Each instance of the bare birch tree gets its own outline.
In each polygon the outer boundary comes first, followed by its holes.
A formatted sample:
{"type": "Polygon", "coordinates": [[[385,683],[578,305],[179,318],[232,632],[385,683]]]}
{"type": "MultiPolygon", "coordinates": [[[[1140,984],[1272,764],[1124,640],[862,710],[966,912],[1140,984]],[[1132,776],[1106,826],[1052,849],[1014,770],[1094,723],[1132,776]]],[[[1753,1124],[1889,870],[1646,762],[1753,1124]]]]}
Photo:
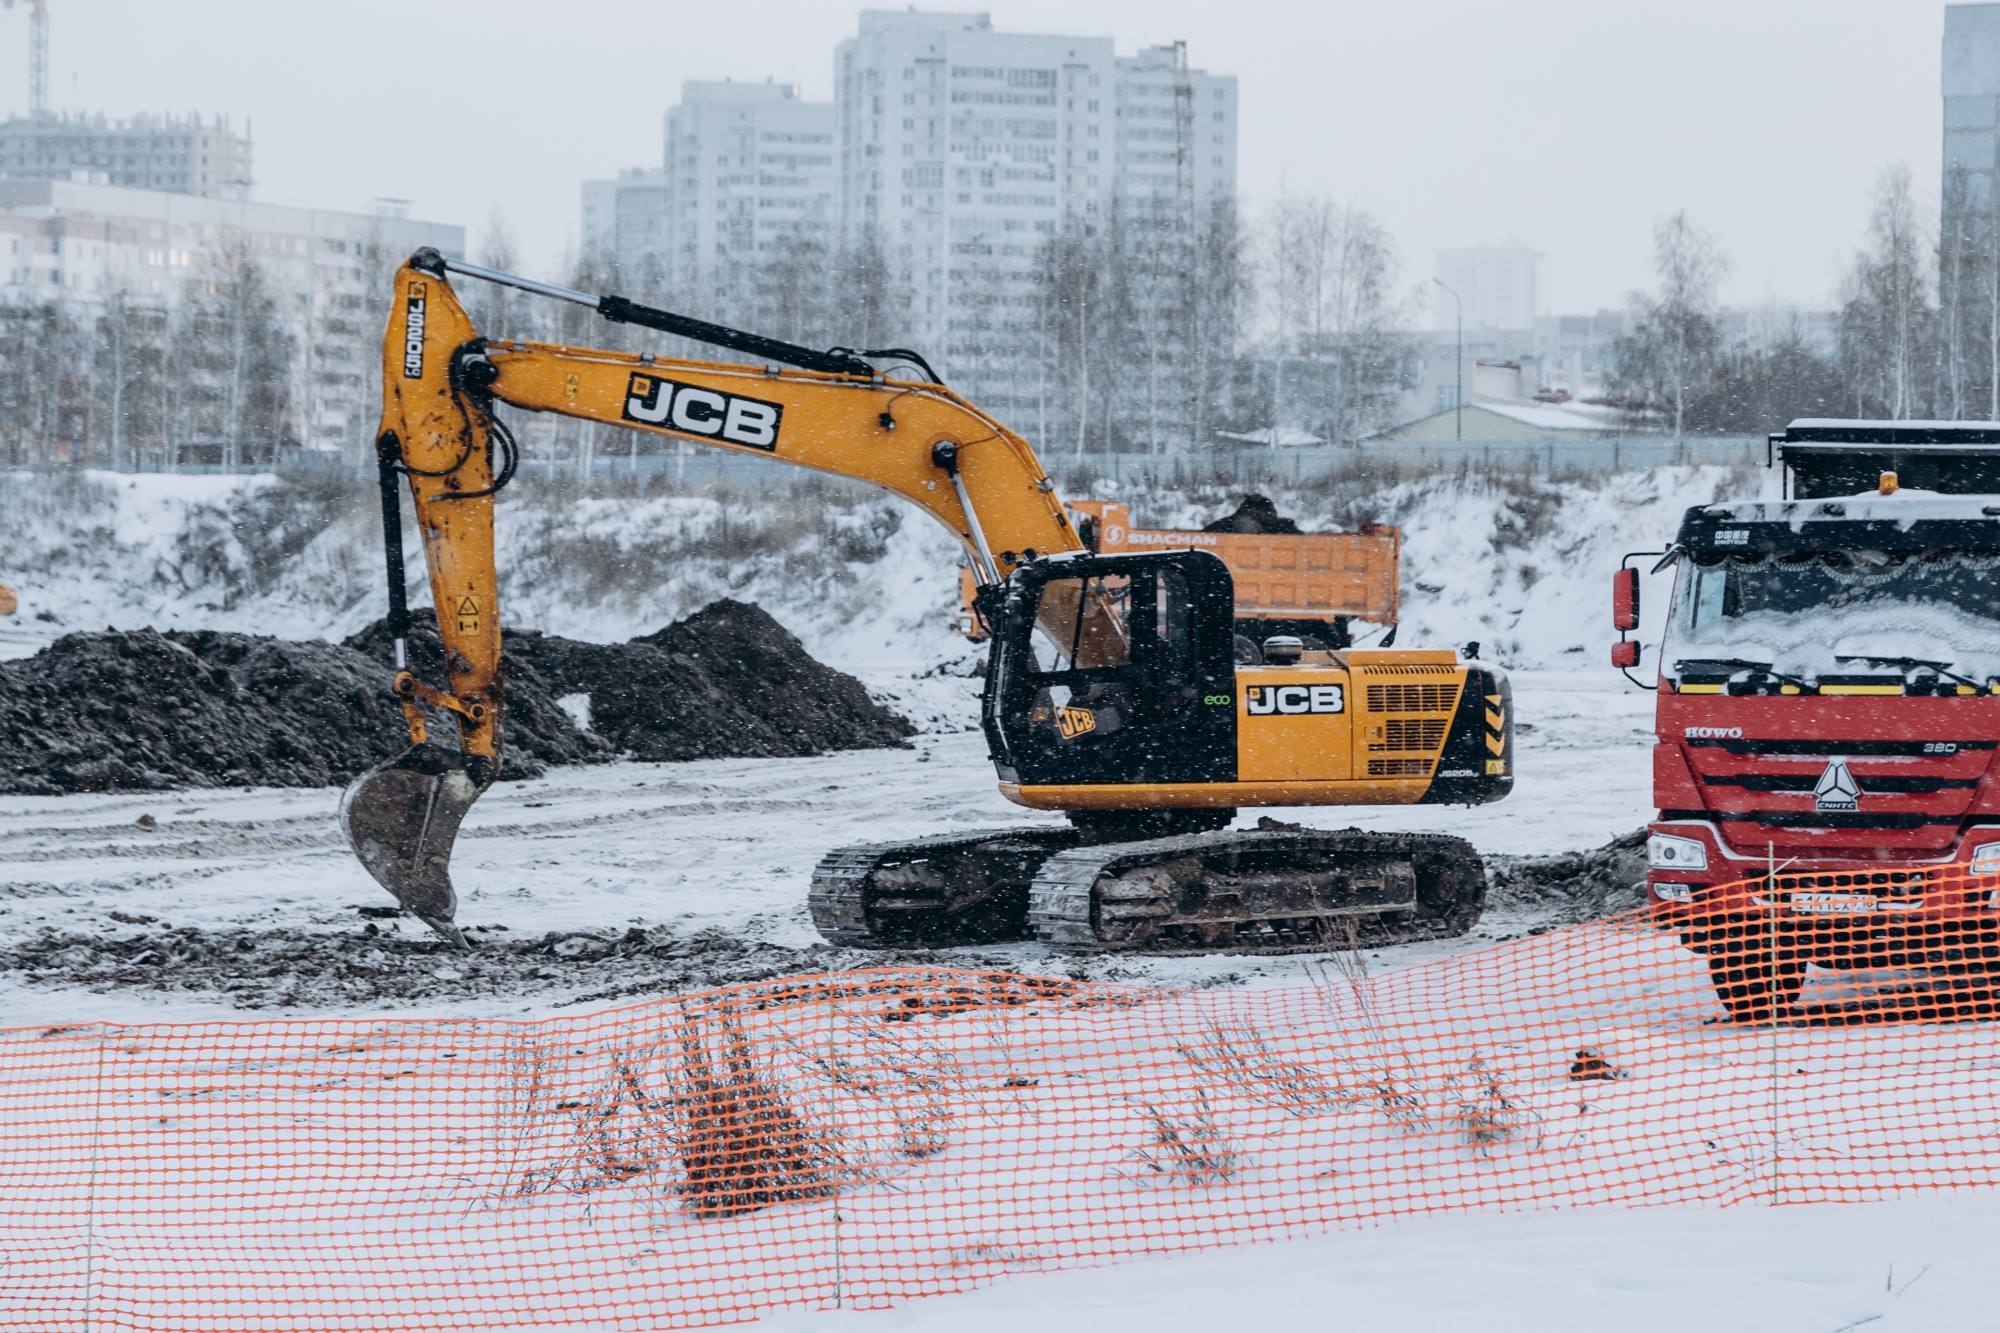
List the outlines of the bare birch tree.
{"type": "Polygon", "coordinates": [[[1281,363],[1273,380],[1273,423],[1282,415],[1283,358],[1300,359],[1294,382],[1302,390],[1304,422],[1337,443],[1353,443],[1384,422],[1393,409],[1412,351],[1409,296],[1399,290],[1400,256],[1381,218],[1356,204],[1315,197],[1281,198],[1265,221],[1259,277],[1267,288],[1273,351],[1281,363]]]}
{"type": "Polygon", "coordinates": [[[1858,415],[1876,414],[1900,421],[1931,409],[1926,350],[1935,333],[1936,312],[1931,303],[1930,251],[1923,241],[1908,168],[1899,164],[1886,169],[1876,182],[1866,247],[1854,257],[1843,283],[1840,338],[1843,369],[1858,415]]]}
{"type": "Polygon", "coordinates": [[[1617,386],[1671,410],[1676,443],[1684,441],[1689,403],[1713,368],[1721,345],[1716,321],[1718,288],[1731,263],[1712,235],[1697,227],[1683,210],[1657,224],[1654,234],[1658,294],[1634,293],[1628,298],[1633,330],[1616,342],[1613,379],[1617,386]]]}

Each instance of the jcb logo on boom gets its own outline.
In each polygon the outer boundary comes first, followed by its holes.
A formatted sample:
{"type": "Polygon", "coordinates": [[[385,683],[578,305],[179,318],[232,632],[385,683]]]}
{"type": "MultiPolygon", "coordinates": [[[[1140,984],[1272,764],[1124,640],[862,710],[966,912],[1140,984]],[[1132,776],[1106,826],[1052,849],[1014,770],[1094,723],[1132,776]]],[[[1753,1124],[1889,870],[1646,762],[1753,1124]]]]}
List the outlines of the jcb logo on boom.
{"type": "Polygon", "coordinates": [[[404,376],[409,379],[422,379],[423,373],[427,283],[412,281],[408,287],[406,309],[406,330],[404,376]]]}
{"type": "Polygon", "coordinates": [[[1251,715],[1292,714],[1335,714],[1344,712],[1344,690],[1339,684],[1287,685],[1249,687],[1245,692],[1247,712],[1251,715]]]}
{"type": "Polygon", "coordinates": [[[783,406],[636,373],[631,378],[622,416],[627,420],[702,436],[716,437],[734,444],[775,451],[783,406]]]}

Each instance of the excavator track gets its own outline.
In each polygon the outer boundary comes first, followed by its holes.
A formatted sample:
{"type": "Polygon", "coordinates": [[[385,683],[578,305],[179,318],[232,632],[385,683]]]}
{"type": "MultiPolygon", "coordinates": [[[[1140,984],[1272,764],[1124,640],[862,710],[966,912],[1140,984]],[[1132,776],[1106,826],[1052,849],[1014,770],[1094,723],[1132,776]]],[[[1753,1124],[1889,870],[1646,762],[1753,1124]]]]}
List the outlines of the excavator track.
{"type": "Polygon", "coordinates": [[[1058,953],[1125,952],[1151,954],[1279,954],[1404,943],[1462,935],[1478,921],[1486,888],[1483,862],[1469,843],[1449,836],[1281,829],[1211,833],[1074,849],[1049,857],[1031,888],[1029,922],[1036,937],[1058,953]]]}
{"type": "Polygon", "coordinates": [[[1035,873],[1048,856],[1079,845],[1082,836],[1070,828],[1042,826],[939,835],[898,843],[841,848],[827,854],[813,871],[808,903],[817,929],[831,944],[868,948],[920,948],[992,943],[1026,938],[1029,890],[1035,873]]]}
{"type": "Polygon", "coordinates": [[[980,831],[833,851],[815,869],[809,897],[815,924],[831,943],[856,947],[946,947],[1034,938],[1064,953],[1125,952],[1151,954],[1288,953],[1461,936],[1479,919],[1485,892],[1484,864],[1468,842],[1447,836],[1285,828],[1206,833],[1090,845],[1074,830],[1045,827],[980,831]]]}

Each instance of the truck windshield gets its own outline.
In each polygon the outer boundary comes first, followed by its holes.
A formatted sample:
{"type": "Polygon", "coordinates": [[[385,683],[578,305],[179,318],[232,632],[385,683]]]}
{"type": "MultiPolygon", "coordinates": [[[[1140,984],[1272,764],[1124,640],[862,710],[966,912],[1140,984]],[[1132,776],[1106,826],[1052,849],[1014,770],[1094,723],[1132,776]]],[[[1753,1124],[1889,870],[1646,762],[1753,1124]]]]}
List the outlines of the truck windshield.
{"type": "Polygon", "coordinates": [[[2000,673],[2000,553],[1853,551],[1697,553],[1681,560],[1664,663],[1671,674],[1677,660],[1749,659],[1770,663],[1776,670],[1815,675],[1868,669],[1839,663],[1837,657],[1930,658],[1985,676],[2000,673]]]}

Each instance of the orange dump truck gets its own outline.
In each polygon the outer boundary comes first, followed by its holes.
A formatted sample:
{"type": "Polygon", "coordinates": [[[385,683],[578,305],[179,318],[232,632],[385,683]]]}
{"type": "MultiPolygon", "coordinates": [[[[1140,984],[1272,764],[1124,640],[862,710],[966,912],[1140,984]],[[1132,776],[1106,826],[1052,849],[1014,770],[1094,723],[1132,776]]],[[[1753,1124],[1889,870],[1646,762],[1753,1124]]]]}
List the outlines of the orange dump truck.
{"type": "MultiPolygon", "coordinates": [[[[1098,555],[1187,548],[1210,551],[1225,562],[1234,580],[1238,632],[1256,641],[1277,633],[1317,639],[1331,650],[1351,646],[1349,622],[1355,619],[1392,626],[1397,622],[1401,528],[1370,524],[1348,534],[1255,530],[1272,526],[1268,502],[1252,496],[1236,513],[1201,531],[1133,527],[1126,504],[1107,501],[1072,501],[1067,507],[1085,543],[1098,555]]],[[[970,568],[961,567],[958,627],[969,639],[983,641],[987,633],[973,609],[974,582],[970,568]]],[[[1388,646],[1389,635],[1376,646],[1388,646]]]]}

